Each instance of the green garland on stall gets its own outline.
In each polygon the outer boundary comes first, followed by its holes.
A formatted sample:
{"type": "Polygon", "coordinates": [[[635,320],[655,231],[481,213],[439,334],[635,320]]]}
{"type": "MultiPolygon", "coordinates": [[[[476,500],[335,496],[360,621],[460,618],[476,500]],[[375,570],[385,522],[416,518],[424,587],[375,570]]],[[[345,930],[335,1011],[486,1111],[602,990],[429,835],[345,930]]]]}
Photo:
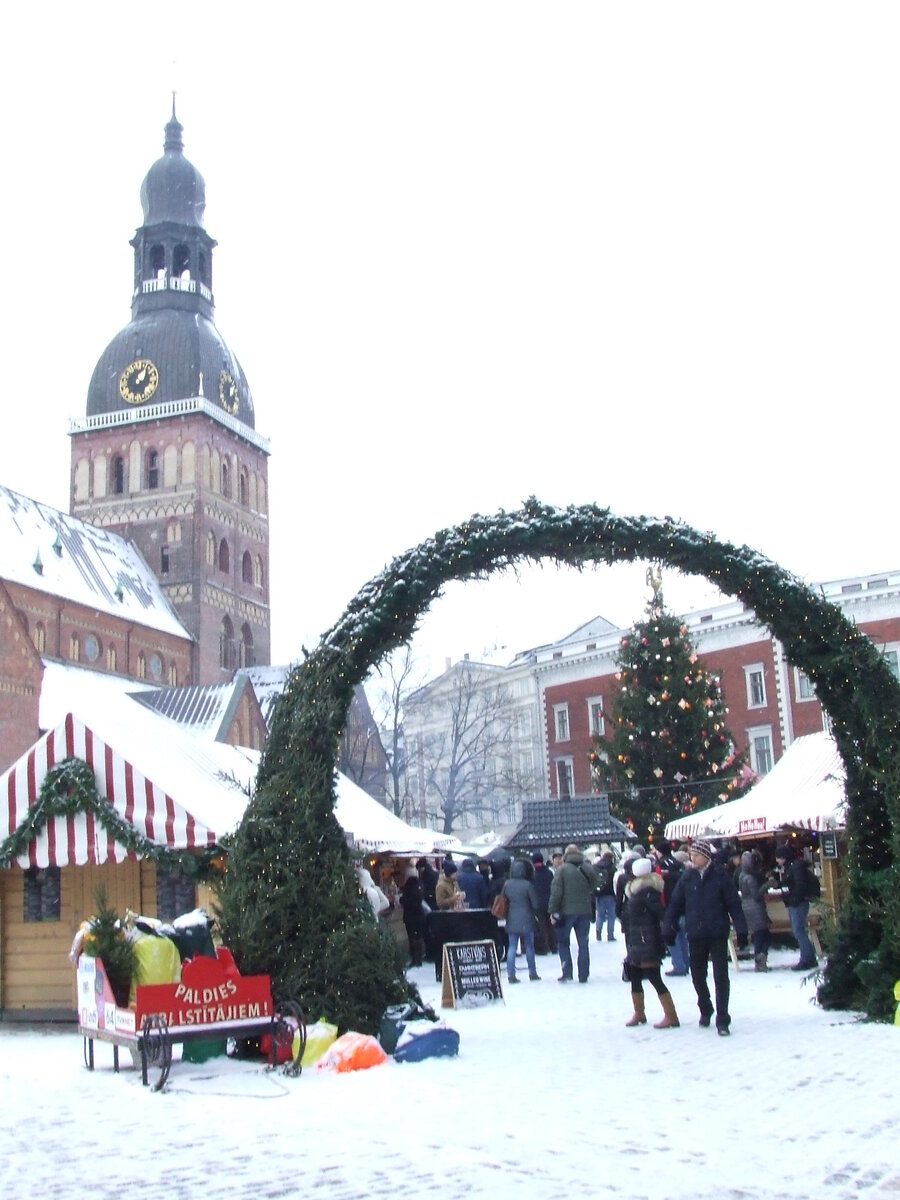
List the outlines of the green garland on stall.
{"type": "MultiPolygon", "coordinates": [[[[596,505],[551,507],[531,497],[520,510],[472,518],[433,537],[394,560],[356,595],[339,621],[291,675],[276,709],[261,763],[257,789],[237,836],[229,874],[242,870],[241,847],[254,846],[256,878],[245,880],[240,915],[232,905],[232,927],[240,943],[240,925],[262,939],[277,901],[265,883],[292,868],[284,830],[290,828],[291,807],[302,803],[324,829],[334,820],[336,751],[355,688],[382,658],[411,639],[421,619],[449,581],[484,578],[525,561],[551,560],[574,568],[642,559],[706,577],[726,594],[742,600],[782,643],[787,658],[815,683],[819,700],[829,715],[847,773],[849,856],[849,892],[818,998],[827,1006],[863,1009],[872,1018],[884,1018],[892,1011],[892,991],[900,966],[900,687],[872,642],[827,601],[781,567],[746,546],[736,546],[670,518],[619,517],[596,505]],[[258,872],[259,854],[267,857],[266,871],[258,872]]],[[[300,992],[317,950],[315,937],[280,928],[276,950],[242,948],[276,976],[282,972],[300,992]]]]}
{"type": "Polygon", "coordinates": [[[27,851],[28,844],[42,831],[50,820],[57,817],[73,817],[81,813],[91,813],[107,834],[138,857],[201,880],[218,874],[211,862],[223,854],[222,846],[206,847],[199,851],[174,850],[157,844],[142,834],[118,813],[113,806],[99,795],[93,771],[85,761],[73,756],[53,767],[44,778],[36,801],[21,824],[0,846],[0,868],[8,867],[14,859],[27,851]]]}

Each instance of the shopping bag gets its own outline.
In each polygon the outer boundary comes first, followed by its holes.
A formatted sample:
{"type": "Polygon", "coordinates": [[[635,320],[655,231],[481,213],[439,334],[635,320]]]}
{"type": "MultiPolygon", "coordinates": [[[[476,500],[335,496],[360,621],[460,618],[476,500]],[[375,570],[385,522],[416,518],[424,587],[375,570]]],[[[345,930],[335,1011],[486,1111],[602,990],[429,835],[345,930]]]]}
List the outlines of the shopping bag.
{"type": "Polygon", "coordinates": [[[331,1070],[339,1073],[368,1068],[386,1062],[387,1055],[376,1039],[370,1035],[353,1032],[348,1032],[337,1038],[318,1061],[315,1067],[316,1071],[331,1070]]]}
{"type": "Polygon", "coordinates": [[[407,1028],[403,1031],[392,1056],[399,1062],[416,1062],[432,1057],[452,1057],[458,1055],[460,1039],[458,1032],[446,1026],[442,1020],[436,1024],[416,1029],[407,1028]]]}
{"type": "Polygon", "coordinates": [[[307,1039],[301,1061],[301,1066],[309,1066],[318,1061],[329,1047],[333,1044],[337,1037],[338,1027],[321,1018],[307,1029],[307,1039]]]}

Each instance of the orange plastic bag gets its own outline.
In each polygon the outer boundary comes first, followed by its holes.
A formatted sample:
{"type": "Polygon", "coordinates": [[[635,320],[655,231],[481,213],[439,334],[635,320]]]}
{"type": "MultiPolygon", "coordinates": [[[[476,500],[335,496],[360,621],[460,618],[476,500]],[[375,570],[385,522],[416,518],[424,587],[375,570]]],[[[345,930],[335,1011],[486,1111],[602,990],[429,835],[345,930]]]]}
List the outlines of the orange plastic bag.
{"type": "Polygon", "coordinates": [[[377,1040],[373,1036],[352,1032],[348,1032],[335,1040],[315,1065],[316,1070],[333,1070],[339,1073],[372,1067],[386,1061],[387,1055],[377,1040]]]}

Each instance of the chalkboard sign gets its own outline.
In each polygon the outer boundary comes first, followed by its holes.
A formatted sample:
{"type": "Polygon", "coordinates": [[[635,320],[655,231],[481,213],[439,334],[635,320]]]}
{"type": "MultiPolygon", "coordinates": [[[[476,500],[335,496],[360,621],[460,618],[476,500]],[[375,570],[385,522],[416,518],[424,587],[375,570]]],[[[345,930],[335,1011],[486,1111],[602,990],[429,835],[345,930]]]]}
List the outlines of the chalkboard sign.
{"type": "Polygon", "coordinates": [[[499,965],[495,943],[492,939],[466,942],[446,942],[443,947],[442,978],[442,1007],[465,1007],[478,1005],[502,998],[502,994],[499,965]]]}
{"type": "Polygon", "coordinates": [[[838,844],[837,833],[834,831],[826,831],[821,833],[820,838],[821,850],[823,859],[838,859],[838,844]]]}

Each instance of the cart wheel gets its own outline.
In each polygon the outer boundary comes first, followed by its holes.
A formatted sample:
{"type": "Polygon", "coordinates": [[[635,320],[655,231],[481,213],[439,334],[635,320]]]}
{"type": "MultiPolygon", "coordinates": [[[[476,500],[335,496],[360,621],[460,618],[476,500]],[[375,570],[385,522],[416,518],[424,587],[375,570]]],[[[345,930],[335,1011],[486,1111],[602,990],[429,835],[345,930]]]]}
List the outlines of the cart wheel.
{"type": "Polygon", "coordinates": [[[147,1014],[144,1018],[142,1026],[144,1053],[148,1069],[152,1067],[159,1070],[160,1075],[152,1090],[159,1091],[164,1087],[172,1063],[172,1043],[165,1018],[162,1014],[147,1014]]]}
{"type": "Polygon", "coordinates": [[[93,1041],[86,1036],[83,1037],[83,1051],[85,1066],[90,1070],[94,1070],[93,1053],[93,1041]]]}
{"type": "Polygon", "coordinates": [[[297,1048],[290,1061],[284,1064],[284,1073],[291,1076],[299,1075],[302,1070],[302,1059],[306,1044],[307,1034],[306,1023],[301,1007],[291,999],[278,1004],[276,1012],[274,1036],[276,1047],[287,1045],[293,1047],[295,1036],[297,1040],[297,1048]]]}

